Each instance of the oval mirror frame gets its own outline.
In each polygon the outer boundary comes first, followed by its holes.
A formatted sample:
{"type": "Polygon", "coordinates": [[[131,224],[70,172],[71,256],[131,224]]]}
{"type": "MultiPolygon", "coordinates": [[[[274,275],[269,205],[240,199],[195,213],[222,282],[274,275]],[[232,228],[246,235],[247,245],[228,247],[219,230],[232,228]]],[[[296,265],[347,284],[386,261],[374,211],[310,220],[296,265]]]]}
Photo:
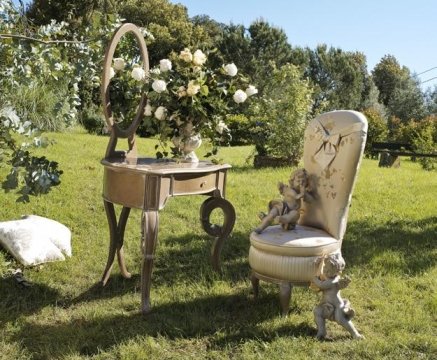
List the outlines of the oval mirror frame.
{"type": "Polygon", "coordinates": [[[146,44],[143,36],[139,28],[135,25],[131,23],[127,23],[122,25],[116,30],[109,43],[106,49],[103,66],[102,82],[101,89],[101,97],[105,119],[110,131],[117,137],[124,138],[132,137],[135,133],[143,117],[144,111],[147,101],[146,94],[142,94],[137,112],[130,126],[126,129],[120,128],[114,119],[111,107],[110,101],[109,86],[111,78],[110,73],[114,54],[117,46],[123,36],[128,33],[133,33],[139,46],[144,71],[148,74],[149,72],[149,59],[146,44]]]}

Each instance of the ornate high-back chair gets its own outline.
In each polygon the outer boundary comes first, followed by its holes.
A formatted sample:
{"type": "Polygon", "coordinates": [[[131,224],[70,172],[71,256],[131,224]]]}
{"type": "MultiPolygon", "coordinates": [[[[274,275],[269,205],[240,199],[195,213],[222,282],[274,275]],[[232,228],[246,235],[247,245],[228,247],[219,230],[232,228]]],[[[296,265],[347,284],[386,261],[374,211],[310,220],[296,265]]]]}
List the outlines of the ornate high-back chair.
{"type": "Polygon", "coordinates": [[[304,167],[308,175],[312,200],[302,201],[301,215],[294,230],[284,230],[280,225],[270,226],[260,233],[251,232],[250,239],[249,263],[252,269],[252,281],[255,297],[258,293],[259,279],[280,284],[280,295],[282,311],[285,315],[288,311],[292,285],[308,285],[317,273],[318,267],[315,262],[321,256],[340,253],[354,186],[364,149],[367,132],[367,120],[361,113],[353,111],[332,111],[321,115],[312,120],[306,128],[304,144],[304,167]]]}

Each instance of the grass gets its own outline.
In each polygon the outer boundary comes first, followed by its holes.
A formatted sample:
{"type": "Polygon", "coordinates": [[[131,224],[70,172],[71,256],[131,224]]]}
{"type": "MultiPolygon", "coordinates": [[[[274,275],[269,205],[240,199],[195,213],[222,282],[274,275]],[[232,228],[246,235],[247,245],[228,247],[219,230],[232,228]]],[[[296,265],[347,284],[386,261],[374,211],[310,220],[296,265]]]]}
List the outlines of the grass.
{"type": "MultiPolygon", "coordinates": [[[[342,292],[351,302],[357,313],[354,323],[367,340],[354,342],[337,324],[329,323],[328,330],[335,341],[319,342],[314,339],[316,329],[312,314],[319,295],[306,288],[294,288],[289,317],[281,317],[276,285],[262,283],[260,297],[256,300],[252,298],[247,257],[249,246],[248,234],[258,221],[256,214],[265,208],[269,199],[277,197],[276,182],[287,179],[291,169],[255,169],[244,162],[251,151],[250,147],[223,148],[220,154],[233,168],[228,176],[227,197],[236,208],[237,221],[232,235],[225,244],[222,254],[223,274],[213,273],[208,261],[211,239],[201,231],[198,212],[203,197],[182,197],[171,199],[160,215],[160,231],[151,293],[154,311],[146,317],[140,316],[139,269],[140,260],[139,237],[140,211],[133,211],[126,230],[125,248],[127,264],[134,277],[124,280],[115,265],[108,285],[103,289],[98,283],[106,262],[108,246],[108,228],[101,198],[103,168],[99,163],[109,139],[77,132],[49,135],[58,142],[47,150],[49,158],[57,159],[64,172],[61,186],[42,197],[33,198],[29,204],[16,203],[16,193],[0,194],[0,220],[7,221],[31,213],[55,219],[67,225],[72,231],[73,257],[65,261],[24,269],[25,277],[33,283],[32,287],[22,288],[15,281],[9,270],[21,267],[4,251],[0,251],[0,359],[230,359],[304,359],[309,358],[354,359],[432,359],[437,357],[437,252],[436,173],[423,171],[419,165],[403,159],[400,169],[379,169],[375,160],[364,160],[354,195],[342,252],[347,264],[345,273],[352,277],[352,284],[342,292]]],[[[140,140],[140,153],[153,154],[153,143],[149,140],[140,140]]]]}

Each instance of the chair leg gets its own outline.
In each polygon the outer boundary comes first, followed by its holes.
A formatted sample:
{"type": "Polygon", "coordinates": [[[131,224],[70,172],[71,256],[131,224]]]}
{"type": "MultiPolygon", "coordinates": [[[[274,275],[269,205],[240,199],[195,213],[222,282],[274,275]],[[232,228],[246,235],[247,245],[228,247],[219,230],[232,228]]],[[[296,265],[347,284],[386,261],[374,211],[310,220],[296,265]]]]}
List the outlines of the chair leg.
{"type": "Polygon", "coordinates": [[[292,289],[292,284],[287,282],[283,282],[279,285],[280,289],[280,303],[282,312],[282,316],[286,316],[288,314],[290,301],[292,289]]]}
{"type": "Polygon", "coordinates": [[[259,281],[260,281],[256,276],[254,272],[252,272],[251,276],[251,280],[253,291],[254,297],[257,298],[259,294],[259,281]]]}

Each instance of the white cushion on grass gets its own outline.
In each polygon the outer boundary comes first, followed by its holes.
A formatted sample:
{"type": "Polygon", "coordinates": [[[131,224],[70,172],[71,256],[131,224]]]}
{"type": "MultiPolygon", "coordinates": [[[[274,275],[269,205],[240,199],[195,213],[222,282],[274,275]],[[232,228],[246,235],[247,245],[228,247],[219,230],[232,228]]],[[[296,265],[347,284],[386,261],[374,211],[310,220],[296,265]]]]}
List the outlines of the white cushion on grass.
{"type": "Polygon", "coordinates": [[[65,260],[64,254],[71,257],[71,234],[68,228],[61,224],[53,220],[31,215],[19,220],[0,222],[0,244],[25,266],[37,265],[42,263],[60,260],[65,260]]]}
{"type": "Polygon", "coordinates": [[[28,220],[38,226],[42,227],[46,231],[46,235],[50,241],[66,255],[66,256],[71,257],[72,253],[71,244],[71,231],[64,225],[54,220],[42,217],[35,215],[27,215],[22,218],[28,220]]]}

